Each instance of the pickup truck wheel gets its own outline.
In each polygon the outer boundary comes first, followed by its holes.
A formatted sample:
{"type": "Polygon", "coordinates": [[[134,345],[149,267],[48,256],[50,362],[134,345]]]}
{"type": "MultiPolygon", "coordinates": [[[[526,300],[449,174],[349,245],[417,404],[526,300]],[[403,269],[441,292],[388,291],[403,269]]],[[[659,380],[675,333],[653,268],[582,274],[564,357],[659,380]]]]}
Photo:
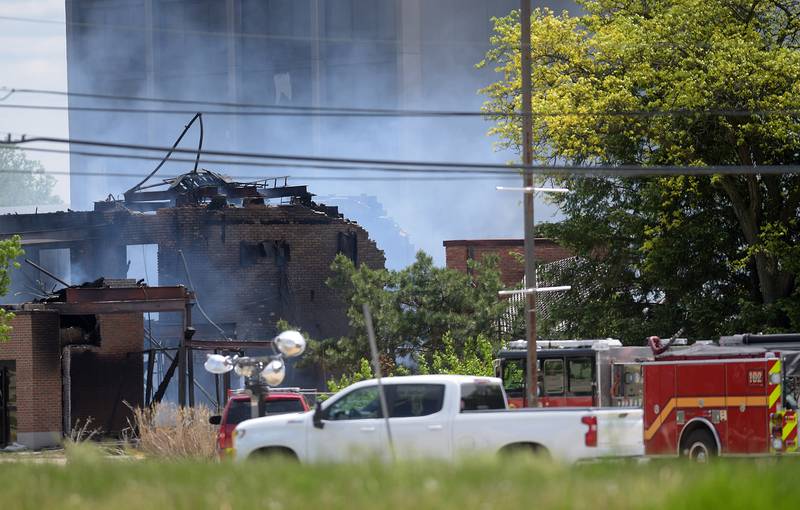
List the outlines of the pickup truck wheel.
{"type": "Polygon", "coordinates": [[[549,451],[543,446],[535,443],[520,443],[505,446],[499,452],[501,456],[519,456],[534,457],[540,459],[549,459],[550,457],[549,451]]]}
{"type": "Polygon", "coordinates": [[[710,461],[712,457],[717,456],[716,443],[711,433],[707,430],[703,428],[699,428],[689,433],[681,449],[681,455],[692,461],[699,463],[706,463],[710,461]]]}
{"type": "Polygon", "coordinates": [[[265,460],[292,461],[296,462],[299,460],[295,452],[288,448],[270,447],[272,448],[262,448],[251,453],[248,458],[261,461],[265,460]]]}

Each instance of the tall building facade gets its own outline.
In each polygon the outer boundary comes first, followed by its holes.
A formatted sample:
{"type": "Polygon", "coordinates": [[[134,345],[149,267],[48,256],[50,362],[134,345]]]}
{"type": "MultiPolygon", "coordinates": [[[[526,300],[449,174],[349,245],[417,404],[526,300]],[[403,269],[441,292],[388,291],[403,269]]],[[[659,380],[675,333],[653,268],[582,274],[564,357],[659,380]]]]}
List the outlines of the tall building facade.
{"type": "MultiPolygon", "coordinates": [[[[519,4],[516,0],[178,0],[66,0],[68,80],[70,92],[277,105],[376,108],[475,108],[481,104],[475,90],[485,83],[485,73],[474,68],[487,49],[492,17],[505,15],[519,4]]],[[[287,153],[416,158],[434,153],[418,146],[436,133],[441,156],[464,153],[458,146],[449,151],[450,137],[485,136],[485,124],[478,123],[457,133],[437,122],[331,117],[270,117],[205,115],[205,144],[207,148],[287,153]]],[[[91,111],[70,111],[70,133],[73,138],[170,145],[190,116],[91,111]]],[[[77,174],[72,177],[71,207],[83,208],[136,182],[136,177],[155,164],[147,162],[72,155],[71,168],[82,173],[130,173],[131,177],[96,177],[77,174]]],[[[102,106],[150,109],[226,109],[218,107],[90,98],[73,96],[69,106],[102,106]]],[[[228,173],[263,174],[265,169],[236,169],[228,173]]],[[[187,135],[187,143],[195,143],[196,135],[187,135]]]]}

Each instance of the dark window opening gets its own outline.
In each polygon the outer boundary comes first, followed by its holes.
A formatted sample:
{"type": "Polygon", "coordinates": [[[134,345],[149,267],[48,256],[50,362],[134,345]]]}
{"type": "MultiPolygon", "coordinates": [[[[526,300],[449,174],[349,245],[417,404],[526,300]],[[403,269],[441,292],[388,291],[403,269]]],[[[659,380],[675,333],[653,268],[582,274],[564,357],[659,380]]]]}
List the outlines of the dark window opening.
{"type": "Polygon", "coordinates": [[[347,257],[357,265],[358,263],[357,236],[355,232],[339,232],[337,239],[337,253],[341,253],[347,257]]]}
{"type": "Polygon", "coordinates": [[[290,260],[290,245],[285,241],[259,241],[255,242],[247,241],[241,241],[240,246],[240,266],[245,267],[257,264],[274,264],[278,267],[285,267],[290,260]]]}
{"type": "Polygon", "coordinates": [[[0,447],[17,441],[17,408],[16,385],[16,372],[15,361],[0,361],[0,447]]]}
{"type": "Polygon", "coordinates": [[[60,315],[60,339],[61,345],[100,345],[101,341],[99,325],[95,315],[60,315]]]}

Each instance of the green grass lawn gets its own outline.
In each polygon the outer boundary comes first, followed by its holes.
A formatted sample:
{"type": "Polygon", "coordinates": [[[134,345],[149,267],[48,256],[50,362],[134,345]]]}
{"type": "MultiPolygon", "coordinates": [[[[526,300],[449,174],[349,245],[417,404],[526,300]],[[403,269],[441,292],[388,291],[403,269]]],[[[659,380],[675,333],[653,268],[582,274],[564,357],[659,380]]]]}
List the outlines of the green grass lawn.
{"type": "Polygon", "coordinates": [[[111,459],[84,448],[68,452],[66,465],[23,462],[0,462],[0,509],[48,509],[59,508],[123,510],[130,509],[239,509],[262,508],[273,510],[300,509],[473,509],[515,509],[562,508],[611,509],[631,508],[712,509],[795,508],[800,504],[800,461],[781,459],[719,461],[709,466],[698,466],[676,461],[601,463],[569,467],[525,459],[476,459],[458,464],[425,463],[306,466],[288,462],[267,461],[244,464],[111,459]]]}

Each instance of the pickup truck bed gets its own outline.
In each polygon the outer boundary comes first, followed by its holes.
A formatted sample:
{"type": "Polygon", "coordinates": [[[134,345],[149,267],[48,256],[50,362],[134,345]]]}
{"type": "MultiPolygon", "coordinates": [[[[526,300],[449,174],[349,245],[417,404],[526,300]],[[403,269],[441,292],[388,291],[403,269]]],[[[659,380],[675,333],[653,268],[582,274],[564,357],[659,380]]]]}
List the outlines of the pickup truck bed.
{"type": "Polygon", "coordinates": [[[616,408],[525,408],[502,411],[471,411],[460,414],[453,422],[453,440],[459,452],[476,451],[498,451],[510,444],[532,441],[542,446],[554,457],[567,461],[603,457],[623,457],[643,455],[642,432],[642,411],[638,409],[616,408]],[[586,446],[586,436],[591,425],[581,420],[592,417],[596,419],[596,446],[586,446]],[[503,432],[486,434],[486,430],[495,427],[497,423],[502,423],[503,432]]]}

